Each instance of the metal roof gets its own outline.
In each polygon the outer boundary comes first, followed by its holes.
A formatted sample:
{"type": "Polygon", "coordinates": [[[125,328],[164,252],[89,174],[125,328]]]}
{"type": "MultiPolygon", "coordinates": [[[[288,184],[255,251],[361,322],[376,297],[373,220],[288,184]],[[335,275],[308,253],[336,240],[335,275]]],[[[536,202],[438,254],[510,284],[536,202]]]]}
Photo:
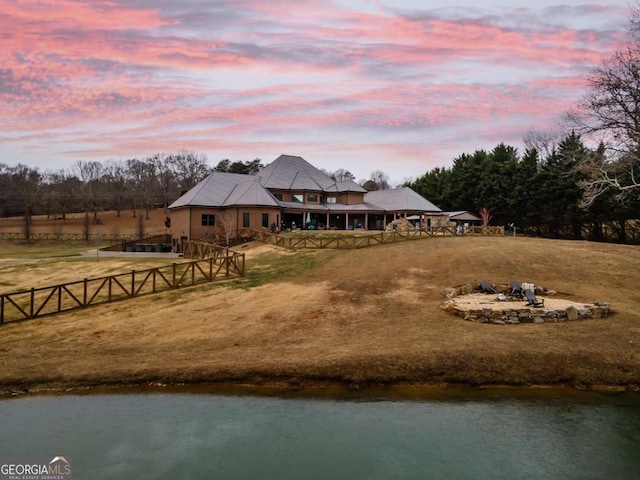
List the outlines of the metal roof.
{"type": "Polygon", "coordinates": [[[468,211],[449,211],[442,213],[448,214],[451,219],[463,220],[474,221],[481,221],[482,219],[478,216],[468,211]]]}
{"type": "Polygon", "coordinates": [[[350,180],[335,182],[329,177],[300,157],[282,155],[256,175],[251,175],[216,172],[211,174],[170,205],[170,209],[188,206],[221,207],[255,205],[330,212],[441,212],[439,208],[408,187],[370,192],[364,194],[364,203],[356,204],[324,204],[318,205],[278,201],[268,189],[299,191],[352,192],[366,192],[358,184],[350,180]]]}
{"type": "Polygon", "coordinates": [[[259,172],[260,182],[265,188],[274,189],[305,191],[348,192],[358,192],[363,193],[367,191],[355,182],[351,180],[337,182],[315,167],[301,157],[288,155],[280,155],[277,159],[265,167],[259,172]]]}
{"type": "Polygon", "coordinates": [[[388,211],[421,212],[441,212],[441,209],[408,187],[402,187],[394,189],[372,191],[365,194],[365,202],[378,206],[382,210],[388,211]]]}
{"type": "Polygon", "coordinates": [[[335,183],[334,180],[323,173],[318,169],[299,156],[280,155],[277,159],[265,167],[259,172],[260,182],[265,188],[274,189],[297,190],[306,190],[323,191],[335,183]]]}
{"type": "Polygon", "coordinates": [[[274,196],[260,184],[257,176],[250,175],[215,172],[207,177],[171,204],[168,208],[176,208],[186,206],[198,206],[219,207],[237,205],[243,205],[280,206],[274,196]]]}
{"type": "Polygon", "coordinates": [[[327,192],[354,192],[365,193],[368,191],[352,180],[347,180],[343,181],[340,181],[333,184],[333,185],[326,189],[327,192]]]}

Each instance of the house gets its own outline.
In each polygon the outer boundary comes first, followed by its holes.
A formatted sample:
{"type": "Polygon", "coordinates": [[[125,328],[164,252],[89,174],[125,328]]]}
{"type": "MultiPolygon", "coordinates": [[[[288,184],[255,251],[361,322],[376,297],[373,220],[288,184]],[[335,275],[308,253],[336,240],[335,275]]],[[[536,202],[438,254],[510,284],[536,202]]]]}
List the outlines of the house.
{"type": "Polygon", "coordinates": [[[299,156],[282,155],[254,175],[248,175],[214,172],[204,179],[169,206],[174,246],[187,240],[237,238],[250,235],[249,230],[264,229],[276,231],[300,228],[333,229],[345,230],[358,228],[383,230],[386,224],[399,217],[416,216],[430,224],[432,217],[442,218],[442,213],[440,209],[408,187],[369,192],[353,181],[336,181],[299,156]]]}

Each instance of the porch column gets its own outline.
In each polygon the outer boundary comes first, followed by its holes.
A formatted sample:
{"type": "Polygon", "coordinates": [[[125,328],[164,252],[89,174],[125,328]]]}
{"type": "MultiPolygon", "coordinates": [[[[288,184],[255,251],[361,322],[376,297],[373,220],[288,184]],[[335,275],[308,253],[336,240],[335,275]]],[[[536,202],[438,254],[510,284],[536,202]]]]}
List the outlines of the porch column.
{"type": "Polygon", "coordinates": [[[330,223],[329,224],[330,218],[330,214],[328,213],[326,213],[326,217],[325,228],[328,229],[329,229],[330,223]]]}
{"type": "Polygon", "coordinates": [[[370,229],[369,228],[368,213],[365,213],[365,218],[364,229],[366,230],[370,229]]]}
{"type": "Polygon", "coordinates": [[[345,218],[345,227],[347,231],[349,228],[349,215],[350,214],[346,213],[345,218]]]}

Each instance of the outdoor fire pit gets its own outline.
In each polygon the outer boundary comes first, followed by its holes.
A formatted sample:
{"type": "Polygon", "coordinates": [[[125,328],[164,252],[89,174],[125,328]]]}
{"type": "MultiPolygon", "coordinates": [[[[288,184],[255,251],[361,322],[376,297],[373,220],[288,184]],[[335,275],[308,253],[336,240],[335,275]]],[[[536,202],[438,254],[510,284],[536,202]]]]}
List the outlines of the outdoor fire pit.
{"type": "Polygon", "coordinates": [[[469,321],[502,325],[509,324],[532,323],[538,324],[582,320],[607,317],[609,310],[609,302],[598,302],[584,303],[558,298],[556,292],[550,290],[535,288],[537,298],[545,304],[537,307],[527,305],[527,299],[511,295],[508,285],[495,285],[495,293],[477,293],[478,288],[470,285],[454,287],[447,295],[447,299],[442,306],[446,311],[469,321]]]}

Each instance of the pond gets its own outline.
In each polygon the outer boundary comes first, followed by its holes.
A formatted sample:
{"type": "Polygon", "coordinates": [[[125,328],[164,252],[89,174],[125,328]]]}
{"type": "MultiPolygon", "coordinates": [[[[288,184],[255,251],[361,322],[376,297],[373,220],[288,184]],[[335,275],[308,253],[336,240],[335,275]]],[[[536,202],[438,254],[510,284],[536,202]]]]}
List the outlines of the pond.
{"type": "Polygon", "coordinates": [[[442,478],[528,478],[563,479],[636,478],[640,469],[640,402],[638,394],[603,395],[571,394],[514,395],[499,393],[492,394],[433,397],[396,398],[382,395],[338,399],[199,393],[137,393],[37,396],[0,401],[1,447],[3,460],[10,456],[63,456],[71,461],[75,479],[274,478],[337,479],[442,478]]]}

